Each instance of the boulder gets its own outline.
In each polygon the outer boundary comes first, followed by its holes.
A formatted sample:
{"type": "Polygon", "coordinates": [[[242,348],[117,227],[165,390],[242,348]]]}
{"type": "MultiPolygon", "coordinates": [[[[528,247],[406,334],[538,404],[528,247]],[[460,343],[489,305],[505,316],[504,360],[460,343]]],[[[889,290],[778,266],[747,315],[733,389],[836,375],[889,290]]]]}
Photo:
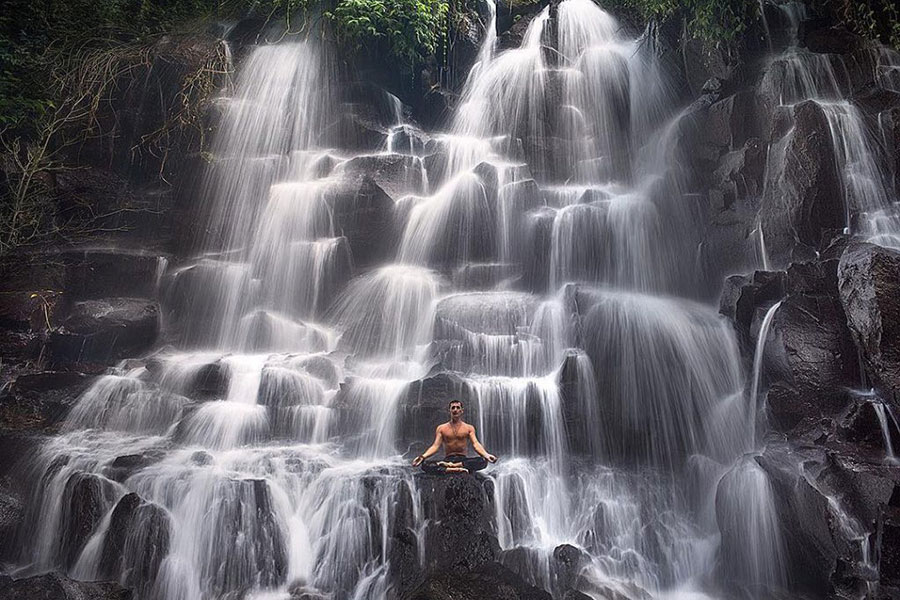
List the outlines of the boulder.
{"type": "Polygon", "coordinates": [[[775,167],[768,170],[760,212],[760,221],[770,259],[777,265],[783,265],[800,252],[811,252],[806,248],[816,248],[825,230],[840,229],[845,226],[845,214],[829,124],[822,108],[813,101],[805,101],[793,107],[793,128],[781,139],[772,143],[769,164],[775,167]]]}
{"type": "Polygon", "coordinates": [[[337,232],[347,238],[352,254],[353,264],[358,267],[373,266],[392,256],[398,240],[394,218],[394,202],[390,195],[369,176],[363,176],[360,180],[351,182],[344,181],[327,191],[328,199],[337,232]]]}
{"type": "Polygon", "coordinates": [[[12,362],[36,361],[40,360],[51,329],[57,324],[62,303],[62,292],[37,288],[35,291],[0,291],[0,341],[5,361],[12,362]]]}
{"type": "Polygon", "coordinates": [[[39,576],[21,579],[16,579],[6,576],[0,576],[0,600],[129,600],[133,597],[132,592],[121,587],[118,583],[108,582],[84,582],[71,580],[59,574],[52,573],[39,576]]]}
{"type": "Polygon", "coordinates": [[[419,476],[419,488],[423,504],[424,517],[429,521],[425,534],[425,573],[458,573],[470,571],[497,559],[500,548],[493,530],[494,506],[493,481],[478,475],[462,474],[453,476],[424,474],[419,476]]]}
{"type": "Polygon", "coordinates": [[[455,269],[452,277],[454,288],[464,290],[486,290],[513,287],[520,281],[523,273],[521,265],[506,263],[468,263],[455,269]]]}
{"type": "Polygon", "coordinates": [[[793,458],[789,456],[787,447],[770,447],[756,460],[767,474],[772,490],[775,509],[779,517],[780,532],[787,559],[785,564],[790,564],[795,588],[812,593],[814,597],[825,597],[831,588],[830,579],[837,567],[838,549],[833,538],[830,524],[832,520],[829,512],[828,501],[800,472],[793,458]]]}
{"type": "Polygon", "coordinates": [[[6,430],[23,431],[42,431],[53,430],[62,421],[81,395],[95,380],[95,376],[78,372],[62,371],[45,371],[18,375],[10,384],[7,390],[0,395],[0,427],[6,430]]]}
{"type": "Polygon", "coordinates": [[[338,166],[337,170],[351,181],[359,181],[367,177],[373,181],[396,202],[403,196],[411,194],[423,194],[425,190],[425,169],[420,157],[403,154],[375,154],[369,155],[357,156],[338,166]]]}
{"type": "Polygon", "coordinates": [[[156,296],[158,281],[166,264],[165,257],[149,252],[110,249],[68,251],[64,256],[67,265],[65,290],[68,300],[98,299],[116,297],[152,298],[156,296]]]}
{"type": "Polygon", "coordinates": [[[770,381],[782,382],[775,387],[767,404],[770,424],[783,431],[799,426],[803,422],[810,426],[824,416],[834,415],[848,405],[845,389],[859,386],[860,375],[855,348],[839,301],[832,296],[805,294],[791,294],[782,303],[776,313],[766,342],[765,359],[766,372],[770,381]]]}
{"type": "Polygon", "coordinates": [[[493,562],[473,571],[464,573],[448,572],[435,574],[428,577],[417,587],[404,596],[402,600],[482,600],[488,598],[499,600],[551,600],[552,596],[548,592],[527,584],[515,573],[499,564],[493,562]]]}
{"type": "Polygon", "coordinates": [[[848,246],[841,257],[838,272],[840,299],[853,337],[862,355],[865,371],[870,380],[885,392],[885,396],[892,401],[895,407],[900,407],[900,252],[869,244],[854,243],[848,246]]]}
{"type": "Polygon", "coordinates": [[[376,151],[384,146],[387,140],[388,133],[386,128],[349,110],[342,110],[339,115],[325,127],[323,135],[327,144],[351,151],[376,151]]]}
{"type": "Polygon", "coordinates": [[[59,547],[62,564],[68,569],[74,566],[85,545],[97,528],[114,501],[116,496],[116,486],[108,480],[95,475],[84,473],[73,473],[66,482],[63,494],[63,508],[60,524],[61,538],[59,547]]]}
{"type": "Polygon", "coordinates": [[[99,575],[103,578],[124,580],[129,587],[143,591],[155,581],[161,562],[169,550],[171,525],[167,512],[158,505],[144,501],[136,493],[129,493],[121,498],[112,512],[109,527],[103,543],[99,566],[99,575]]]}
{"type": "Polygon", "coordinates": [[[841,25],[812,30],[806,33],[804,40],[806,46],[811,52],[827,54],[848,54],[863,47],[867,43],[864,39],[848,30],[841,25]]]}
{"type": "Polygon", "coordinates": [[[894,506],[889,506],[884,509],[884,514],[881,520],[881,550],[879,564],[880,583],[884,586],[889,586],[895,589],[900,587],[900,507],[894,506]]]}
{"type": "Polygon", "coordinates": [[[732,321],[737,332],[742,348],[749,348],[756,344],[751,338],[751,327],[754,316],[758,310],[767,308],[784,297],[785,291],[785,284],[786,274],[780,271],[755,271],[749,275],[733,275],[726,278],[720,298],[719,312],[732,321]]]}
{"type": "Polygon", "coordinates": [[[591,558],[586,552],[569,544],[561,544],[554,549],[550,563],[551,576],[553,580],[553,586],[557,593],[562,593],[570,595],[581,593],[576,591],[582,569],[590,564],[591,558]]]}
{"type": "Polygon", "coordinates": [[[159,305],[154,301],[132,298],[108,298],[100,300],[87,300],[74,303],[59,328],[52,333],[50,342],[54,360],[61,362],[98,361],[112,361],[141,353],[149,349],[156,340],[160,325],[159,305]]]}
{"type": "Polygon", "coordinates": [[[761,143],[759,139],[754,137],[747,140],[743,146],[736,150],[727,153],[720,159],[719,164],[712,177],[713,188],[710,193],[714,192],[720,196],[713,206],[722,210],[727,210],[735,208],[738,202],[758,198],[762,191],[762,186],[765,169],[765,148],[761,143]]]}

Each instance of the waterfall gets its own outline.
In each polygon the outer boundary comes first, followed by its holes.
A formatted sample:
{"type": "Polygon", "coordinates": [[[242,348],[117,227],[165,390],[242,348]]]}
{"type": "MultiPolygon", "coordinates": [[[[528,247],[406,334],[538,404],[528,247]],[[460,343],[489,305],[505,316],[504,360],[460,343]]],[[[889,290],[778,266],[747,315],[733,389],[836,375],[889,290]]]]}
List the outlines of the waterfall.
{"type": "Polygon", "coordinates": [[[759,402],[759,395],[760,383],[762,375],[762,364],[765,352],[765,347],[771,326],[781,302],[781,300],[770,307],[765,314],[761,324],[755,348],[752,368],[750,398],[753,418],[757,417],[760,409],[759,402]]]}
{"type": "MultiPolygon", "coordinates": [[[[882,145],[851,98],[853,92],[850,68],[840,55],[815,53],[800,47],[798,31],[803,22],[811,18],[803,4],[792,2],[775,6],[788,24],[787,49],[773,57],[763,76],[761,89],[779,102],[781,106],[790,108],[804,101],[811,100],[822,110],[828,125],[831,141],[831,148],[841,188],[841,197],[845,211],[845,231],[865,236],[870,242],[892,248],[900,248],[900,217],[896,209],[897,193],[886,179],[878,165],[884,161],[882,145]]],[[[885,89],[891,89],[896,80],[897,53],[887,48],[873,48],[872,52],[876,79],[885,89]]],[[[780,168],[791,133],[770,147],[766,169],[770,172],[780,168]]]]}
{"type": "MultiPolygon", "coordinates": [[[[202,191],[206,232],[191,260],[171,264],[162,279],[169,347],[113,370],[82,395],[62,429],[33,460],[35,489],[19,563],[20,574],[58,569],[81,577],[118,578],[139,590],[140,598],[185,600],[239,597],[392,600],[397,597],[395,532],[402,530],[419,567],[426,565],[426,489],[405,455],[410,438],[425,448],[443,416],[424,412],[422,430],[407,431],[413,385],[435,375],[451,376],[484,445],[501,459],[486,471],[493,490],[489,529],[524,578],[562,597],[552,563],[556,547],[571,544],[586,556],[576,587],[593,598],[707,597],[730,584],[719,576],[723,533],[753,540],[741,583],[775,589],[782,581],[774,566],[780,545],[766,474],[745,457],[755,443],[735,334],[715,309],[686,297],[692,282],[703,280],[694,260],[697,223],[669,152],[680,111],[646,38],[629,39],[614,18],[589,0],[562,0],[555,16],[548,6],[532,18],[518,48],[497,51],[497,6],[489,0],[487,32],[446,131],[424,132],[408,121],[396,96],[379,96],[384,118],[371,132],[354,137],[342,129],[360,103],[328,68],[333,50],[312,40],[254,47],[238,66],[235,92],[219,101],[222,113],[202,191]],[[85,531],[73,524],[72,506],[94,497],[85,531]],[[717,485],[726,502],[717,521],[717,485]]],[[[861,169],[857,149],[849,149],[847,169],[861,169]]],[[[807,84],[800,75],[790,80],[791,90],[807,84]]]]}

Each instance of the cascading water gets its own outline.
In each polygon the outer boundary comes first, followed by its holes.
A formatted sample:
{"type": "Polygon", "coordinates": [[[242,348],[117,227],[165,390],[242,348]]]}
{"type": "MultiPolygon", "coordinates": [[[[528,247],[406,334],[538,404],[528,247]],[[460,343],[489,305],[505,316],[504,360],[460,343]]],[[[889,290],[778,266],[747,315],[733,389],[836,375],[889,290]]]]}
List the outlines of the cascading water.
{"type": "Polygon", "coordinates": [[[417,561],[425,564],[423,493],[398,444],[401,434],[429,443],[434,424],[420,431],[398,431],[410,384],[440,370],[459,378],[482,442],[502,459],[486,473],[495,481],[495,527],[503,550],[523,549],[522,576],[560,596],[549,565],[554,548],[566,542],[582,549],[588,558],[577,586],[592,597],[703,597],[736,587],[763,590],[782,584],[778,535],[766,476],[745,453],[753,450],[754,411],[747,410],[735,336],[713,309],[678,296],[692,262],[691,211],[661,150],[677,115],[664,78],[642,39],[626,39],[614,19],[589,0],[563,0],[552,28],[549,7],[531,21],[520,48],[495,53],[496,34],[488,34],[448,130],[420,145],[394,103],[383,144],[363,154],[347,154],[329,124],[342,116],[325,50],[311,41],[257,47],[243,63],[235,94],[226,101],[204,194],[209,234],[197,259],[171,268],[165,278],[169,337],[177,347],[104,377],[82,397],[59,435],[34,459],[34,513],[24,529],[20,574],[59,568],[79,577],[118,577],[146,598],[295,597],[394,598],[389,533],[397,523],[415,533],[417,561]],[[91,498],[88,529],[74,527],[71,512],[91,498]],[[741,570],[723,577],[716,569],[722,552],[741,570]],[[753,541],[721,550],[723,534],[753,541]]]}
{"type": "MultiPolygon", "coordinates": [[[[822,112],[828,124],[832,151],[840,187],[840,196],[845,212],[845,228],[847,232],[861,234],[874,243],[893,248],[900,248],[900,217],[898,213],[896,193],[879,166],[883,161],[883,147],[877,131],[867,124],[862,113],[851,98],[854,93],[850,68],[840,55],[813,52],[800,47],[799,30],[803,23],[812,17],[804,5],[796,2],[775,5],[787,27],[786,50],[774,56],[764,75],[761,88],[785,110],[791,111],[797,104],[811,100],[822,112]]],[[[897,53],[888,48],[872,48],[876,80],[888,91],[896,84],[897,53]]],[[[790,140],[790,132],[770,147],[767,168],[770,172],[777,170],[784,159],[785,149],[790,140]]],[[[785,192],[783,180],[776,188],[768,191],[770,197],[775,198],[785,192]]],[[[760,240],[763,234],[760,224],[760,240]]]]}

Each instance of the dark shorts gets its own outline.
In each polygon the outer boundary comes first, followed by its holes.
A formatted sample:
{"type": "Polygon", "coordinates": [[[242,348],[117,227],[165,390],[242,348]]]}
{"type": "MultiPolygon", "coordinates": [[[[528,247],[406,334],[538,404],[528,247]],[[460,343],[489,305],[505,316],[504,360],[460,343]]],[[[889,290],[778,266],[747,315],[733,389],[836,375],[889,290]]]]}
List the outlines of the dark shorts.
{"type": "Polygon", "coordinates": [[[460,455],[451,455],[440,459],[430,460],[426,461],[421,464],[421,468],[427,473],[438,474],[446,472],[444,467],[438,465],[439,462],[448,462],[459,463],[470,472],[478,471],[486,468],[488,463],[486,459],[482,457],[468,457],[460,455]]]}

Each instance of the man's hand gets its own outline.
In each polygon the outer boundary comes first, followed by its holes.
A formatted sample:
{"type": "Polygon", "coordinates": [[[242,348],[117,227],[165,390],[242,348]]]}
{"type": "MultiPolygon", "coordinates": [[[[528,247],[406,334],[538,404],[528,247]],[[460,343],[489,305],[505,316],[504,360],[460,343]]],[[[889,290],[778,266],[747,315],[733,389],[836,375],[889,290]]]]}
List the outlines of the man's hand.
{"type": "Polygon", "coordinates": [[[496,456],[488,453],[484,458],[490,462],[491,463],[496,463],[498,459],[496,456]]]}
{"type": "Polygon", "coordinates": [[[420,465],[425,459],[422,455],[418,455],[412,462],[412,466],[416,467],[420,465]]]}

